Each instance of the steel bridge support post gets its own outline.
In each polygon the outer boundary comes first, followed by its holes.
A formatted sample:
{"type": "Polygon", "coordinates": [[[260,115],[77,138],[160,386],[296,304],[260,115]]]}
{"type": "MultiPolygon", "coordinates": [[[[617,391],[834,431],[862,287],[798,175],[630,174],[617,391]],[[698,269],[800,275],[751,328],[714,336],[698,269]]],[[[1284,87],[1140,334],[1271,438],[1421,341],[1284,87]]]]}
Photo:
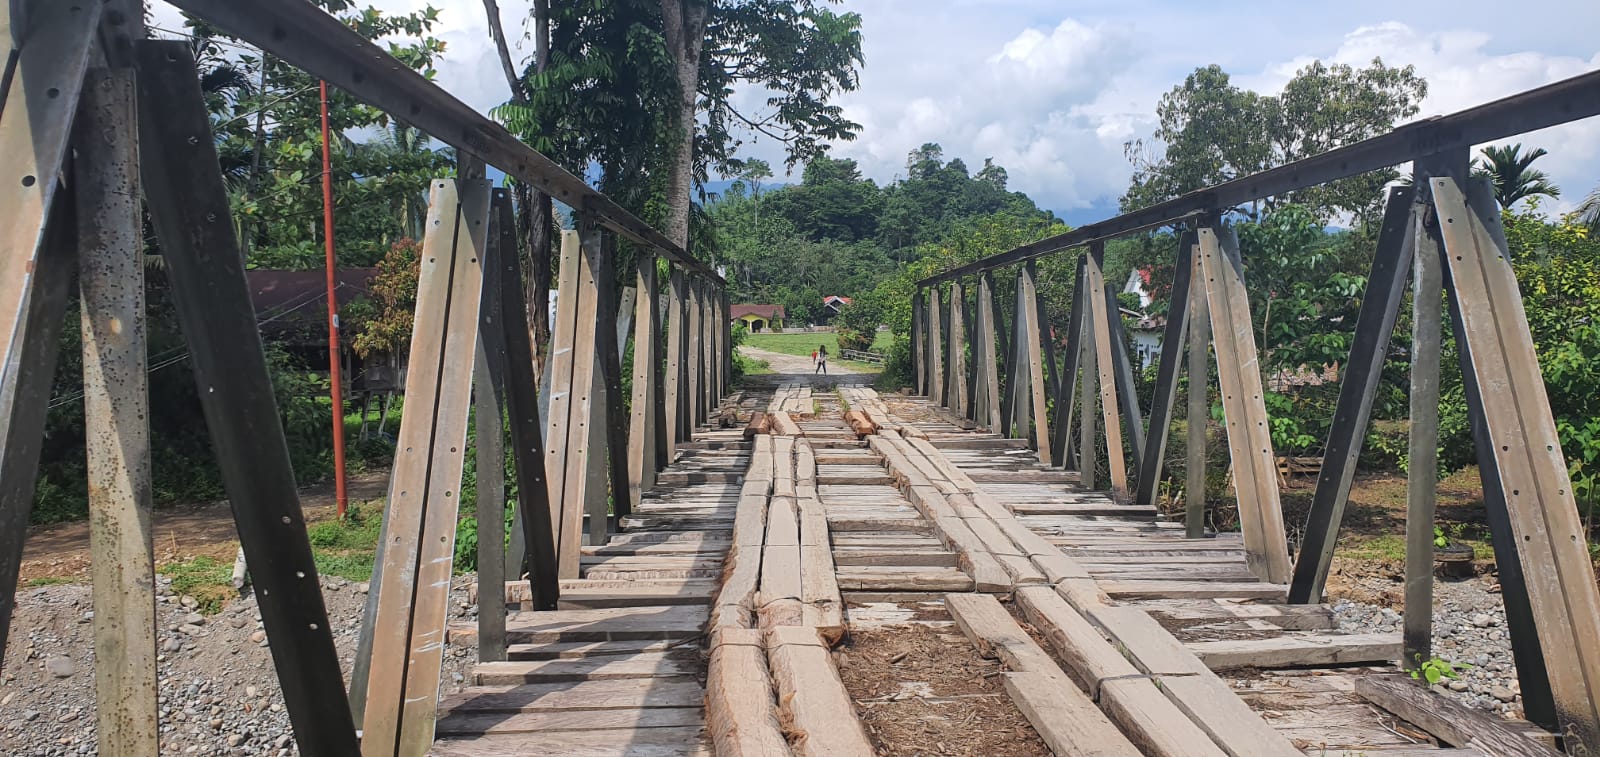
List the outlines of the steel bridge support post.
{"type": "Polygon", "coordinates": [[[1194,232],[1184,232],[1179,239],[1167,320],[1163,336],[1148,430],[1137,465],[1138,473],[1134,496],[1135,504],[1154,505],[1165,457],[1178,385],[1178,379],[1190,318],[1190,295],[1193,261],[1194,232]]]}
{"type": "MultiPolygon", "coordinates": [[[[1320,603],[1372,407],[1410,271],[1414,229],[1413,188],[1397,187],[1390,192],[1375,255],[1348,360],[1344,366],[1339,397],[1324,453],[1324,458],[1288,596],[1290,603],[1320,603]]],[[[1413,351],[1413,392],[1419,380],[1433,387],[1432,413],[1437,416],[1439,290],[1435,278],[1430,298],[1422,276],[1418,277],[1417,319],[1414,326],[1420,339],[1431,330],[1433,357],[1431,373],[1426,358],[1413,351]],[[1433,323],[1427,323],[1430,301],[1433,323]]],[[[1426,550],[1429,583],[1432,575],[1431,500],[1426,550]]],[[[1432,424],[1435,440],[1428,445],[1430,450],[1436,447],[1436,422],[1432,424]]],[[[1431,619],[1431,599],[1423,616],[1431,619]]]]}

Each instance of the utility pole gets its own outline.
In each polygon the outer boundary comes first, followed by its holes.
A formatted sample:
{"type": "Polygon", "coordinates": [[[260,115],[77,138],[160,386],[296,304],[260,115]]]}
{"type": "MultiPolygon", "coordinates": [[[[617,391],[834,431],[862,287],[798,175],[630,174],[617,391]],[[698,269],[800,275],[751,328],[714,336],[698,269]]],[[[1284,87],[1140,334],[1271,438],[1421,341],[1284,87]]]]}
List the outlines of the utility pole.
{"type": "Polygon", "coordinates": [[[346,488],[343,422],[343,391],[341,373],[341,353],[339,345],[339,332],[334,221],[328,100],[328,86],[325,80],[320,82],[322,154],[322,182],[324,205],[325,264],[328,320],[333,442],[337,515],[342,519],[346,513],[348,501],[346,488]]]}

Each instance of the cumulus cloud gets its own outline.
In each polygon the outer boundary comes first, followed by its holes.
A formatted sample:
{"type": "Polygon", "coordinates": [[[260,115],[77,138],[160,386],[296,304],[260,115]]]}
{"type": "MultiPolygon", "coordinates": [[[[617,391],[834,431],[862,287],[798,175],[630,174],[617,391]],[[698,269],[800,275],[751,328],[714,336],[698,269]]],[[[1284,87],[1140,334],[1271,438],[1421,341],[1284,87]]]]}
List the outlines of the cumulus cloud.
{"type": "MultiPolygon", "coordinates": [[[[1421,116],[1448,113],[1600,67],[1591,31],[1600,26],[1600,7],[1591,0],[1552,0],[1544,17],[1561,23],[1499,25],[1504,5],[1486,0],[1422,0],[1402,5],[1376,0],[1274,7],[1271,13],[1227,14],[1175,0],[1125,0],[1064,5],[1034,0],[847,0],[841,7],[863,15],[866,63],[859,90],[837,98],[847,117],[864,126],[858,140],[836,144],[832,154],[857,159],[866,175],[885,183],[903,174],[906,154],[927,141],[942,144],[948,157],[960,157],[974,168],[990,157],[1008,169],[1013,188],[1027,192],[1046,207],[1086,220],[1112,212],[1129,179],[1123,144],[1152,134],[1158,97],[1196,67],[1219,62],[1243,86],[1274,93],[1301,67],[1318,58],[1360,66],[1380,55],[1390,65],[1414,64],[1431,86],[1421,116]]],[[[508,98],[479,0],[362,0],[390,12],[412,12],[430,4],[442,10],[437,34],[449,45],[438,71],[438,83],[481,111],[508,98]]],[[[1600,118],[1515,138],[1552,152],[1539,163],[1566,192],[1563,209],[1600,182],[1600,118]]],[[[532,51],[521,39],[532,0],[500,0],[502,15],[520,61],[532,51]]],[[[748,135],[745,152],[782,165],[782,146],[748,135]]],[[[159,1],[154,5],[158,25],[178,29],[175,11],[159,1]]],[[[740,105],[759,113],[764,93],[739,92],[740,105]]]]}

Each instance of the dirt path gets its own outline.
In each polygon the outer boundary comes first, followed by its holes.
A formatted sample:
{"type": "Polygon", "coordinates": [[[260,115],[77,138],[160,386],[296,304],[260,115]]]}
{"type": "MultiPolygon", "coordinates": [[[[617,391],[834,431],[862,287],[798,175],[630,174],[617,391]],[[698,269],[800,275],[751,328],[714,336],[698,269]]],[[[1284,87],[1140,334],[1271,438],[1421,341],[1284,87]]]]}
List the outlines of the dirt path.
{"type": "MultiPolygon", "coordinates": [[[[154,517],[153,529],[155,558],[158,564],[204,554],[232,562],[237,546],[237,535],[228,500],[217,502],[183,505],[158,510],[154,517]]],[[[31,528],[25,544],[20,576],[22,583],[41,578],[86,578],[89,565],[89,530],[87,520],[31,528]]],[[[348,499],[354,504],[384,497],[389,475],[387,467],[350,475],[347,481],[348,499]]],[[[300,498],[308,523],[333,518],[336,505],[332,483],[328,482],[301,489],[300,498]]]]}
{"type": "MultiPolygon", "coordinates": [[[[746,357],[767,362],[773,372],[793,380],[799,380],[805,376],[821,376],[815,372],[815,365],[809,356],[798,356],[753,348],[742,344],[738,349],[746,357]]],[[[829,375],[855,375],[863,373],[836,362],[830,357],[826,369],[829,375]]]]}

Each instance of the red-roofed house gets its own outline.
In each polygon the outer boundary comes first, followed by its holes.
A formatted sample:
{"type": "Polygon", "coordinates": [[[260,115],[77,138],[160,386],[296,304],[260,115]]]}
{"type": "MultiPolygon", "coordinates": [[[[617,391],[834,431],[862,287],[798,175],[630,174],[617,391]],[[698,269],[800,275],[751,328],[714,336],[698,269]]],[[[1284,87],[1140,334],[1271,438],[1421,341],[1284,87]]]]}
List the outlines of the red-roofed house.
{"type": "Polygon", "coordinates": [[[757,332],[782,329],[785,316],[785,311],[783,305],[757,304],[735,304],[730,307],[730,321],[734,323],[742,323],[749,332],[757,332]]]}

